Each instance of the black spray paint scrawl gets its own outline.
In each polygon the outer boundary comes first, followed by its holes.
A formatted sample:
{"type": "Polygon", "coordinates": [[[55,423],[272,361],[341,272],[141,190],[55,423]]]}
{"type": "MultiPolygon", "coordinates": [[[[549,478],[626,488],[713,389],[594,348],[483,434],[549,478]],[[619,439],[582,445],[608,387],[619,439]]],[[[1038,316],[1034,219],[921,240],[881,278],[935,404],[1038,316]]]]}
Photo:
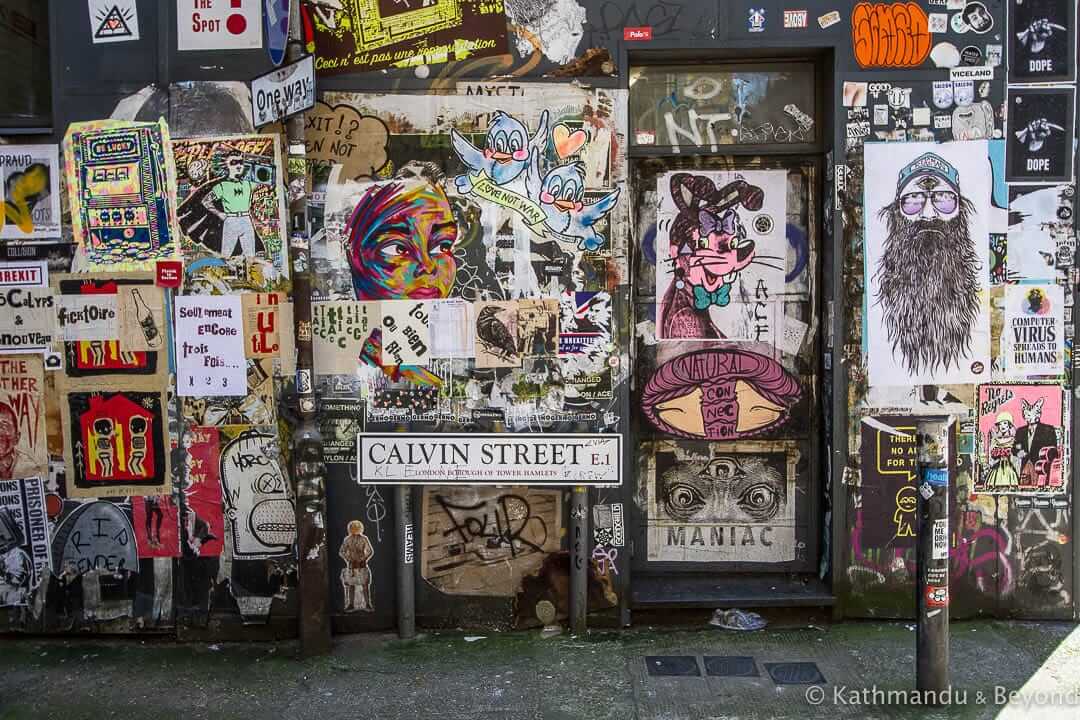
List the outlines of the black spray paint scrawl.
{"type": "Polygon", "coordinates": [[[1007,105],[1008,130],[1006,134],[1006,182],[1046,183],[1071,181],[1075,88],[1063,87],[1023,88],[1009,87],[1007,105]]]}
{"type": "Polygon", "coordinates": [[[1008,33],[1009,51],[1008,83],[1057,82],[1072,82],[1075,78],[1075,54],[1076,40],[1075,17],[1075,3],[1058,0],[1010,0],[1008,33]]]}

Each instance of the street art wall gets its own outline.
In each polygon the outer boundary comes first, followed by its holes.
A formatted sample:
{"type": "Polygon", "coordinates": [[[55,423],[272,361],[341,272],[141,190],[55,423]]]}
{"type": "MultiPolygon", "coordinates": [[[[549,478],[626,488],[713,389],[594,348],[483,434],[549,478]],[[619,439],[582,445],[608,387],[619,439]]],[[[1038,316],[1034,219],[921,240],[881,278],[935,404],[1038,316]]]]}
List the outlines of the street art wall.
{"type": "MultiPolygon", "coordinates": [[[[84,14],[58,25],[54,135],[0,137],[0,557],[0,622],[11,630],[223,633],[228,623],[291,635],[295,621],[295,503],[287,432],[295,375],[289,233],[308,233],[316,279],[311,332],[328,473],[326,522],[336,631],[393,627],[395,561],[393,488],[360,482],[356,460],[357,432],[618,433],[627,437],[623,487],[590,491],[589,607],[600,614],[627,600],[624,581],[632,570],[791,573],[829,583],[845,615],[910,617],[915,553],[915,426],[927,414],[956,417],[949,524],[953,614],[1069,618],[1074,603],[1072,358],[1075,263],[1075,8],[1041,0],[806,3],[802,9],[690,0],[496,0],[480,3],[435,2],[416,12],[378,3],[302,3],[303,40],[319,66],[319,104],[304,117],[310,186],[290,180],[280,125],[252,128],[247,81],[269,67],[260,53],[219,51],[211,67],[190,52],[91,40],[84,14]],[[310,227],[288,228],[285,203],[307,194],[310,227]],[[720,61],[750,55],[771,48],[768,61],[725,68],[720,61]],[[671,49],[695,54],[693,60],[653,62],[671,49]]],[[[535,625],[545,602],[565,614],[571,547],[566,489],[521,486],[433,486],[413,492],[419,618],[428,625],[535,625]]],[[[176,18],[140,7],[142,37],[176,18]]]]}
{"type": "MultiPolygon", "coordinates": [[[[621,407],[629,366],[625,321],[619,318],[627,281],[625,92],[536,83],[525,85],[460,83],[439,93],[327,93],[323,98],[336,117],[354,117],[379,144],[366,154],[364,177],[352,177],[356,164],[336,164],[327,172],[321,227],[312,242],[317,281],[313,328],[318,390],[325,406],[324,435],[341,438],[330,495],[361,494],[385,498],[386,489],[355,484],[355,431],[444,432],[448,438],[476,432],[626,432],[628,422],[621,407]]],[[[563,489],[526,488],[499,490],[434,486],[419,495],[420,611],[438,622],[475,612],[486,603],[502,603],[505,621],[536,624],[535,603],[548,598],[564,613],[568,571],[563,489]]],[[[345,575],[352,575],[351,520],[330,525],[331,545],[341,544],[342,593],[334,600],[357,613],[345,575]]],[[[334,137],[333,124],[306,137],[312,150],[334,137]]],[[[370,521],[379,513],[366,506],[363,536],[386,532],[370,521]]],[[[391,547],[370,542],[375,559],[393,563],[391,547]]],[[[610,590],[600,606],[612,606],[610,590]]],[[[607,566],[592,578],[600,583],[607,566]]]]}
{"type": "Polygon", "coordinates": [[[1007,2],[941,7],[920,3],[859,3],[851,14],[852,49],[861,68],[897,68],[887,76],[842,72],[844,145],[835,152],[835,225],[843,241],[843,336],[834,347],[846,381],[848,459],[842,475],[847,494],[845,563],[836,576],[847,614],[910,617],[915,568],[916,427],[920,417],[948,415],[956,419],[950,462],[950,592],[953,616],[988,614],[1028,617],[1072,617],[1073,576],[1070,391],[1072,376],[1075,185],[1071,148],[1074,134],[1075,51],[1075,23],[1072,3],[1007,2]],[[897,38],[872,31],[883,22],[896,22],[904,15],[912,40],[901,53],[897,38]]]}

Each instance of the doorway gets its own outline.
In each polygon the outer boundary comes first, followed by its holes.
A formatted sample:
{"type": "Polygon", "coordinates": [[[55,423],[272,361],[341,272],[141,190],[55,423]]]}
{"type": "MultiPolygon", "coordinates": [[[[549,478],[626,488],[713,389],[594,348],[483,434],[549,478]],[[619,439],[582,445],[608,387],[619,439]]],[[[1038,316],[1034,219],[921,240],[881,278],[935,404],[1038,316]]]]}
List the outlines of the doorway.
{"type": "Polygon", "coordinates": [[[634,389],[636,441],[633,594],[635,605],[799,604],[812,594],[817,605],[827,593],[819,583],[806,590],[818,571],[823,522],[821,327],[820,228],[824,162],[817,67],[811,59],[632,67],[630,78],[630,176],[633,220],[634,389]]]}

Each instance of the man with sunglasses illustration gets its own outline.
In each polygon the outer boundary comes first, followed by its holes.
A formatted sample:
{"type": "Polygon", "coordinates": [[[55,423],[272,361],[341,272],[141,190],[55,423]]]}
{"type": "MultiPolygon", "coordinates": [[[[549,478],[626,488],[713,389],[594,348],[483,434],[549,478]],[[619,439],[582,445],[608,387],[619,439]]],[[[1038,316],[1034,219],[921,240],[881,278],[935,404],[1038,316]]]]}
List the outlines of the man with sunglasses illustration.
{"type": "Polygon", "coordinates": [[[976,212],[974,206],[961,194],[958,170],[939,155],[928,151],[903,167],[899,173],[894,200],[880,210],[879,216],[887,221],[888,234],[875,272],[878,288],[875,301],[881,305],[888,338],[894,354],[911,375],[948,371],[953,366],[958,368],[970,351],[972,328],[979,315],[979,261],[968,223],[976,212]]]}

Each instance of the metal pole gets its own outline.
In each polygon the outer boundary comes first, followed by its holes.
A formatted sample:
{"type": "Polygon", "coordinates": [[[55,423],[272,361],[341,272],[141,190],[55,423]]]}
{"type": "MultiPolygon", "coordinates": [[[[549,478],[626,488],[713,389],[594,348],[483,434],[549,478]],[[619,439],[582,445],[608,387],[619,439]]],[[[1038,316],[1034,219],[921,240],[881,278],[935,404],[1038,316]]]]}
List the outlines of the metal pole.
{"type": "MultiPolygon", "coordinates": [[[[326,537],[323,443],[316,421],[311,323],[311,298],[312,276],[307,226],[307,204],[305,192],[290,202],[290,251],[294,309],[294,330],[297,350],[296,375],[297,408],[299,421],[292,434],[296,483],[296,512],[299,573],[299,633],[302,656],[326,655],[331,649],[329,598],[329,561],[326,537]]],[[[297,114],[286,121],[289,187],[306,186],[306,164],[303,114],[297,114]]],[[[294,62],[302,56],[302,45],[299,0],[290,0],[291,23],[285,62],[294,62]]]]}
{"type": "Polygon", "coordinates": [[[589,526],[588,487],[577,486],[572,489],[571,498],[570,521],[571,529],[569,618],[571,632],[577,634],[585,633],[587,626],[586,620],[588,595],[589,535],[589,526]]]}
{"type": "Polygon", "coordinates": [[[916,603],[917,617],[917,689],[928,696],[927,704],[941,704],[950,686],[949,663],[949,520],[948,513],[949,485],[948,454],[951,450],[948,443],[950,422],[935,419],[918,422],[919,445],[918,476],[920,481],[917,506],[918,528],[917,562],[918,576],[916,603]]]}
{"type": "Polygon", "coordinates": [[[397,555],[397,620],[399,637],[403,639],[411,639],[416,637],[415,614],[415,585],[414,570],[415,552],[413,506],[410,486],[400,485],[395,487],[394,499],[396,519],[396,541],[399,551],[397,555]]]}

